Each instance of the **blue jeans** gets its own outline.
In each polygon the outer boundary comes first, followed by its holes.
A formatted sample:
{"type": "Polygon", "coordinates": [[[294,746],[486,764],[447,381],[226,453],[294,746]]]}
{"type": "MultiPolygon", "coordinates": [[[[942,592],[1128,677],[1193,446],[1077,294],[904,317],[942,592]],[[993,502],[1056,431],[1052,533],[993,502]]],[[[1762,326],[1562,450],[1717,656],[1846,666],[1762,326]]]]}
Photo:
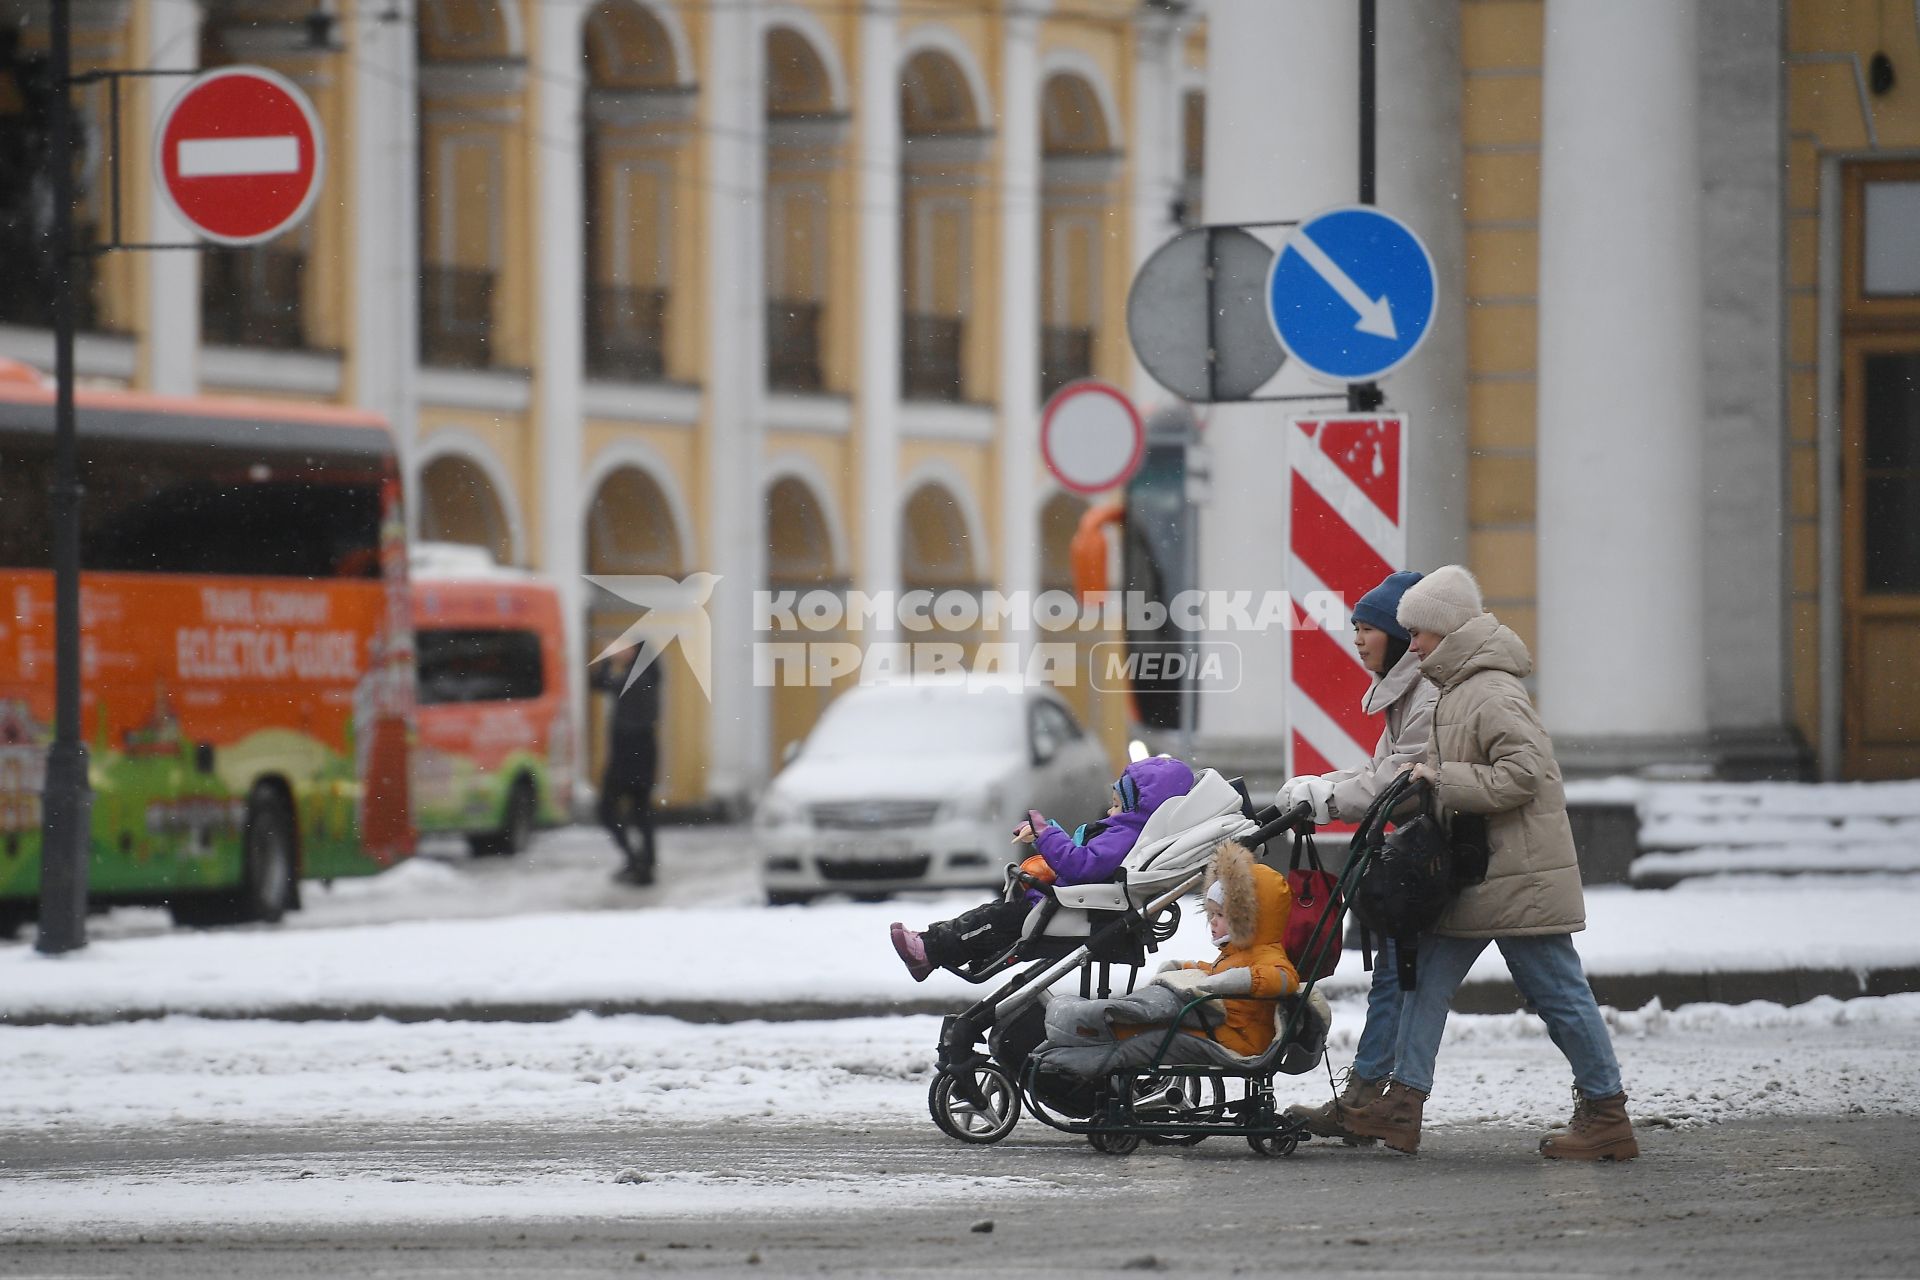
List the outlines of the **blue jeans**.
{"type": "Polygon", "coordinates": [[[1492,939],[1425,936],[1419,941],[1416,989],[1405,993],[1400,1014],[1393,1078],[1423,1093],[1431,1093],[1434,1067],[1453,995],[1489,941],[1496,941],[1526,1005],[1546,1023],[1549,1035],[1573,1068],[1575,1086],[1584,1097],[1594,1100],[1622,1093],[1620,1073],[1609,1036],[1569,933],[1492,939]]]}
{"type": "Polygon", "coordinates": [[[1355,1077],[1370,1081],[1382,1081],[1394,1075],[1402,994],[1398,981],[1397,949],[1392,939],[1382,940],[1375,953],[1365,1023],[1358,1042],[1351,1072],[1355,1077]]]}

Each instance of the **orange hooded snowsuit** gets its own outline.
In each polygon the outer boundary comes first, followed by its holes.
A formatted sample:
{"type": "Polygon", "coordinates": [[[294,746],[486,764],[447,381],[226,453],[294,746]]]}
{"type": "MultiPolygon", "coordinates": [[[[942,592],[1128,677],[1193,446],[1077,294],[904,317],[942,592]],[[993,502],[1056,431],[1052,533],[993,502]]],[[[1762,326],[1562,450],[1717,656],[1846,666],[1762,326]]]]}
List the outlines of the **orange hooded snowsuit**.
{"type": "Polygon", "coordinates": [[[1244,1055],[1259,1055],[1269,1047],[1275,1034],[1276,1008],[1273,998],[1293,995],[1300,987],[1300,978],[1282,943],[1292,907],[1291,891],[1284,875],[1255,862],[1249,849],[1227,842],[1215,854],[1210,868],[1209,885],[1216,879],[1223,884],[1225,916],[1229,926],[1229,941],[1212,963],[1191,962],[1182,966],[1214,973],[1243,968],[1252,969],[1252,995],[1263,999],[1226,999],[1220,1003],[1225,1019],[1211,1037],[1223,1047],[1244,1055]]]}

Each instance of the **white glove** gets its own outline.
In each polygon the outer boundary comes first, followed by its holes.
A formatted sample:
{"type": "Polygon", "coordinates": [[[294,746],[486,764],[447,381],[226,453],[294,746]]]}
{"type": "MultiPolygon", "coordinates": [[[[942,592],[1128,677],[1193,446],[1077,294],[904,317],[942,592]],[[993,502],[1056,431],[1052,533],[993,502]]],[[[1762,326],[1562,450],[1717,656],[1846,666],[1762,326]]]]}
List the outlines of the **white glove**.
{"type": "Polygon", "coordinates": [[[1183,967],[1159,973],[1152,980],[1154,984],[1165,986],[1176,992],[1189,997],[1204,994],[1205,988],[1213,976],[1202,969],[1183,967]]]}
{"type": "Polygon", "coordinates": [[[1238,967],[1211,974],[1200,968],[1190,968],[1155,976],[1153,981],[1188,997],[1247,995],[1252,993],[1252,969],[1244,967],[1238,967]]]}
{"type": "Polygon", "coordinates": [[[1300,784],[1291,795],[1296,805],[1304,802],[1311,805],[1311,819],[1317,825],[1326,825],[1332,820],[1331,803],[1335,788],[1333,783],[1320,776],[1311,776],[1300,780],[1300,784]]]}
{"type": "Polygon", "coordinates": [[[1288,779],[1276,792],[1275,806],[1283,812],[1289,809],[1303,797],[1296,794],[1302,784],[1311,780],[1314,775],[1301,775],[1288,779]]]}
{"type": "Polygon", "coordinates": [[[1155,971],[1155,979],[1161,975],[1186,968],[1184,962],[1173,959],[1169,959],[1162,962],[1155,971]]]}

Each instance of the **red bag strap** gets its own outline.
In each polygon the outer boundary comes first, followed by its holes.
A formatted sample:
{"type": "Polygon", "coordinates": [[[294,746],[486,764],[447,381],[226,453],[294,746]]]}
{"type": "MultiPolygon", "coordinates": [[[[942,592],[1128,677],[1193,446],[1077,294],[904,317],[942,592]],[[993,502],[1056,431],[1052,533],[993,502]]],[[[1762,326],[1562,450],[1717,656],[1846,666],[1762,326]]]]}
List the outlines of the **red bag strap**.
{"type": "Polygon", "coordinates": [[[1319,857],[1316,844],[1311,834],[1296,831],[1292,846],[1289,867],[1290,871],[1302,871],[1302,861],[1304,856],[1307,869],[1317,872],[1323,872],[1324,868],[1319,857]]]}

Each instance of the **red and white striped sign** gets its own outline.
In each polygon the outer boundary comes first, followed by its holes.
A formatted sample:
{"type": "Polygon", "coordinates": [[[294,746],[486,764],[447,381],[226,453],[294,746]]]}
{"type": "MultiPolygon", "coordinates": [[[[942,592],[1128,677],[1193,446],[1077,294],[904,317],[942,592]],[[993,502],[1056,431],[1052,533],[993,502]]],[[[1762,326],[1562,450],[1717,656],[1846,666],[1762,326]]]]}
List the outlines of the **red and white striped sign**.
{"type": "Polygon", "coordinates": [[[318,116],[305,94],[288,79],[264,67],[224,67],[198,76],[166,108],[155,134],[155,159],[162,194],[180,218],[202,237],[231,245],[253,244],[274,237],[304,217],[317,196],[324,172],[324,140],[318,116]]]}
{"type": "Polygon", "coordinates": [[[1383,727],[1379,717],[1365,715],[1360,704],[1372,680],[1355,651],[1349,611],[1359,598],[1406,562],[1405,494],[1407,465],[1406,417],[1397,413],[1352,416],[1292,418],[1287,431],[1290,487],[1288,587],[1299,623],[1291,636],[1287,713],[1290,775],[1322,773],[1366,762],[1383,727]],[[1337,611],[1329,607],[1326,592],[1341,598],[1337,611]]]}

